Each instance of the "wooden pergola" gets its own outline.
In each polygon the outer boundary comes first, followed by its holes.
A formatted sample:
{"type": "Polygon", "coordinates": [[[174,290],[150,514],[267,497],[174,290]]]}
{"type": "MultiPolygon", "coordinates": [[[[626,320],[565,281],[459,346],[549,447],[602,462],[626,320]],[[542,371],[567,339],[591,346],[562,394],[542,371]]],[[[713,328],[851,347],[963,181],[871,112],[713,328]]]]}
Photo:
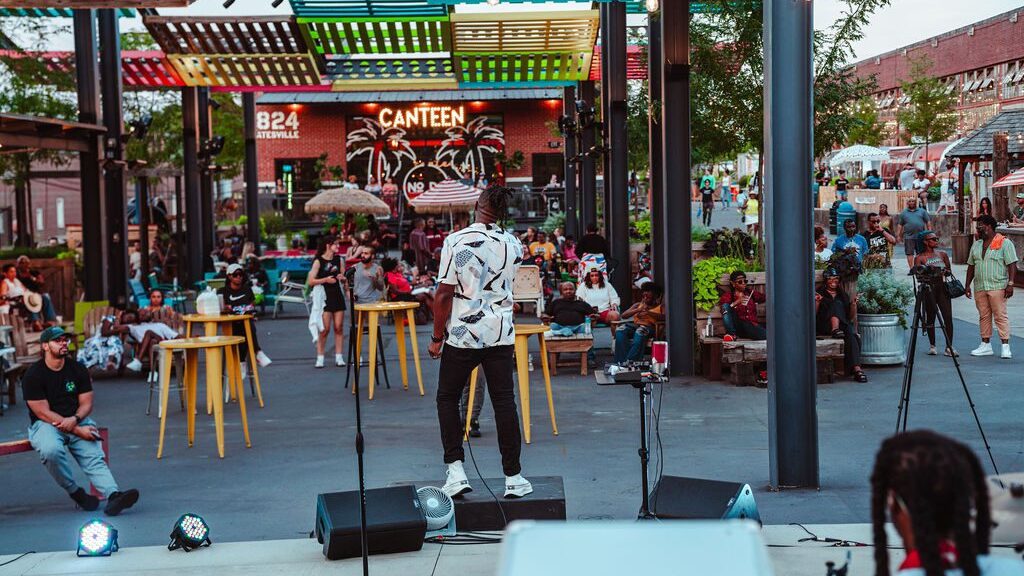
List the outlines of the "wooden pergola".
{"type": "Polygon", "coordinates": [[[107,131],[104,126],[16,114],[0,113],[0,154],[9,154],[45,150],[80,152],[94,150],[98,144],[97,138],[107,131]]]}

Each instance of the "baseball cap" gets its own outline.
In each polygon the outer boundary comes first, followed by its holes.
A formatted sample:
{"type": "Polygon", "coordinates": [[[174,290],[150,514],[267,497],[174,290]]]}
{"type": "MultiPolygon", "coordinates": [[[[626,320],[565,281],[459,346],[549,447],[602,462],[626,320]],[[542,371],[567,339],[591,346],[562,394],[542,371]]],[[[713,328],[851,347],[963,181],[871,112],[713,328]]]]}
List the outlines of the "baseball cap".
{"type": "Polygon", "coordinates": [[[1016,198],[1019,199],[1024,199],[1024,192],[1019,192],[1016,194],[1016,198]]]}
{"type": "Polygon", "coordinates": [[[45,343],[65,337],[70,337],[70,333],[60,326],[51,326],[42,331],[39,338],[40,343],[45,343]]]}
{"type": "Polygon", "coordinates": [[[230,276],[236,272],[240,272],[243,271],[243,267],[240,264],[234,263],[228,266],[226,270],[226,274],[230,276]]]}

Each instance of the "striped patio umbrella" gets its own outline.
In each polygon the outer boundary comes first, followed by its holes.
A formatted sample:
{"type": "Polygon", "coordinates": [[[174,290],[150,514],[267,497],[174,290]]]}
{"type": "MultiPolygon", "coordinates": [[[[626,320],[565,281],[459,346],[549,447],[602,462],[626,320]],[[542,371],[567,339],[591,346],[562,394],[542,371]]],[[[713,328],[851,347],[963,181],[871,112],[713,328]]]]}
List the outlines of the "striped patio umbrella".
{"type": "Polygon", "coordinates": [[[481,193],[479,189],[451,179],[446,179],[410,201],[409,204],[422,213],[467,212],[474,208],[477,199],[481,193]]]}
{"type": "Polygon", "coordinates": [[[993,184],[991,188],[1018,186],[1024,186],[1024,170],[1018,170],[1005,176],[993,184]]]}

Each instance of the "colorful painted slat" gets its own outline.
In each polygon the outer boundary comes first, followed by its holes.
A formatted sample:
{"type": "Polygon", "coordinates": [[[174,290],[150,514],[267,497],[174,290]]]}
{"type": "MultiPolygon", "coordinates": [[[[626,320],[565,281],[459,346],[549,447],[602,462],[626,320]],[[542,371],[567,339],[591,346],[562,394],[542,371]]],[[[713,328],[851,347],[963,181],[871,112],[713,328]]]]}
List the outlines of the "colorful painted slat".
{"type": "MultiPolygon", "coordinates": [[[[626,74],[628,80],[643,80],[648,78],[648,69],[647,54],[643,47],[636,45],[629,45],[627,48],[626,63],[626,74]]],[[[590,71],[589,79],[593,81],[597,81],[601,79],[601,46],[599,45],[594,48],[590,71]]]]}
{"type": "MultiPolygon", "coordinates": [[[[32,17],[36,18],[49,17],[54,17],[71,18],[74,11],[70,8],[56,8],[52,7],[44,8],[10,8],[4,7],[0,9],[0,17],[32,17]]],[[[119,17],[126,17],[130,18],[136,16],[136,11],[129,8],[120,8],[118,12],[119,17]]]]}
{"type": "MultiPolygon", "coordinates": [[[[163,52],[157,51],[122,51],[121,58],[123,83],[126,90],[136,90],[180,87],[184,85],[173,66],[167,60],[163,52]]],[[[4,51],[0,49],[0,59],[13,59],[32,58],[44,64],[49,71],[61,73],[73,79],[75,72],[74,53],[70,51],[36,52],[4,51]]]]}
{"type": "Polygon", "coordinates": [[[461,87],[479,87],[493,83],[505,85],[511,84],[535,87],[567,85],[589,78],[590,64],[592,53],[588,51],[574,52],[470,53],[457,53],[452,56],[455,64],[456,75],[461,87]]]}
{"type": "Polygon", "coordinates": [[[426,0],[289,0],[296,17],[309,18],[349,18],[374,17],[429,16],[447,16],[448,8],[443,4],[434,4],[426,0]]]}
{"type": "Polygon", "coordinates": [[[328,18],[298,18],[297,23],[310,49],[321,56],[366,54],[438,53],[451,51],[451,25],[447,17],[397,17],[393,18],[370,18],[341,20],[328,18]]]}
{"type": "Polygon", "coordinates": [[[203,55],[171,54],[166,57],[172,63],[185,85],[190,86],[249,88],[263,86],[316,86],[321,84],[319,72],[310,54],[268,55],[209,54],[203,55]]]}
{"type": "Polygon", "coordinates": [[[562,52],[591,51],[595,43],[599,24],[599,12],[595,10],[573,10],[567,11],[516,13],[477,13],[451,14],[453,52],[562,52]]]}
{"type": "Polygon", "coordinates": [[[143,21],[150,33],[164,51],[169,54],[266,54],[289,55],[309,52],[307,46],[297,26],[292,19],[274,16],[244,17],[144,16],[143,21]]]}

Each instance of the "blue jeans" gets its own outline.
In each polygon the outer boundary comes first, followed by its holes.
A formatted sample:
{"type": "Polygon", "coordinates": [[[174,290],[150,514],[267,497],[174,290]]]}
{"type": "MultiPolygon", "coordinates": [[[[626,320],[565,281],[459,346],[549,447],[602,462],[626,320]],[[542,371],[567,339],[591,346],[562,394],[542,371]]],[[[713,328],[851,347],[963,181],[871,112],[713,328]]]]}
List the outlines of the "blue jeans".
{"type": "Polygon", "coordinates": [[[764,327],[739,319],[736,310],[729,304],[722,304],[723,323],[728,334],[737,337],[755,340],[766,340],[766,331],[764,327]]]}
{"type": "MultiPolygon", "coordinates": [[[[111,493],[118,491],[118,487],[105,461],[100,441],[85,440],[73,434],[62,432],[49,423],[40,420],[33,423],[29,428],[29,439],[32,446],[39,454],[42,462],[56,482],[70,494],[75,492],[79,487],[74,479],[74,473],[71,463],[72,456],[95,488],[108,498],[111,493]]],[[[81,421],[82,426],[97,426],[90,417],[81,421]]]]}
{"type": "Polygon", "coordinates": [[[721,201],[723,207],[729,207],[731,204],[731,192],[729,188],[723,187],[721,191],[721,201]]]}
{"type": "Polygon", "coordinates": [[[639,326],[633,323],[621,324],[615,334],[615,363],[621,363],[625,361],[636,361],[642,358],[646,341],[653,335],[653,328],[641,325],[639,326]]]}
{"type": "Polygon", "coordinates": [[[585,334],[585,324],[571,325],[563,325],[553,322],[550,325],[550,330],[555,336],[562,337],[568,337],[585,334]]]}

